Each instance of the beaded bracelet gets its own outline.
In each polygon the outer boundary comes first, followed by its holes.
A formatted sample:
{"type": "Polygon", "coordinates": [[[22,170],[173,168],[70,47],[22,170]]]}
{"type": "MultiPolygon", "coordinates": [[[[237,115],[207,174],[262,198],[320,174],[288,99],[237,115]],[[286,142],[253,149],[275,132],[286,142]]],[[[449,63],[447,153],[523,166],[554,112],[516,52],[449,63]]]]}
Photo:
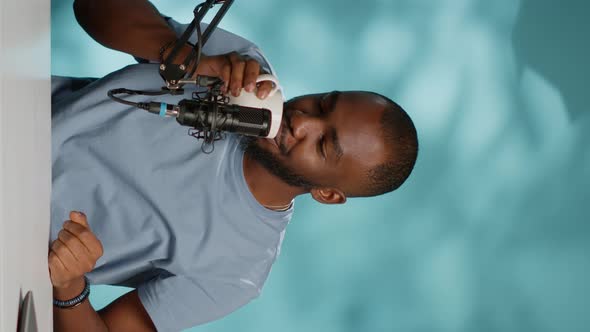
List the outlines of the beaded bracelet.
{"type": "Polygon", "coordinates": [[[55,299],[53,299],[53,305],[59,308],[64,309],[70,309],[75,307],[81,304],[89,295],[90,291],[90,287],[89,282],[86,276],[84,276],[84,280],[85,284],[83,291],[77,296],[69,300],[63,301],[55,299]]]}

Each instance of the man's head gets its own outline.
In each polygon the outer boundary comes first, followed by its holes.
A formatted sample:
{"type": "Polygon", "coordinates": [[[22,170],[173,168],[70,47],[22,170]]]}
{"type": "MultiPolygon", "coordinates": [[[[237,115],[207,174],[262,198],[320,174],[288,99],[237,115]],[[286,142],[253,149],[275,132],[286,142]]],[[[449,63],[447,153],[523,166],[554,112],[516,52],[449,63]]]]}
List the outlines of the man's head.
{"type": "Polygon", "coordinates": [[[262,139],[250,140],[246,147],[246,153],[290,186],[301,188],[304,192],[310,192],[315,199],[323,203],[343,203],[347,197],[374,196],[389,192],[398,188],[409,176],[417,159],[418,142],[415,128],[410,118],[401,107],[389,99],[376,93],[357,91],[335,92],[301,96],[290,100],[284,104],[283,122],[275,140],[262,139]]]}

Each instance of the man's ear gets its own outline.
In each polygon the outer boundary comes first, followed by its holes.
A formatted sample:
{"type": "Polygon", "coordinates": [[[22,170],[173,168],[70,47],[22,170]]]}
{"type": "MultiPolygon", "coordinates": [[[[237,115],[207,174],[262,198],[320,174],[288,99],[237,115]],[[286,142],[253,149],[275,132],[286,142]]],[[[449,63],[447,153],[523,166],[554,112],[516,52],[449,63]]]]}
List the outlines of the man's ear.
{"type": "Polygon", "coordinates": [[[331,188],[311,188],[310,193],[315,200],[321,203],[326,204],[342,204],[346,202],[346,195],[341,191],[337,189],[331,188]]]}

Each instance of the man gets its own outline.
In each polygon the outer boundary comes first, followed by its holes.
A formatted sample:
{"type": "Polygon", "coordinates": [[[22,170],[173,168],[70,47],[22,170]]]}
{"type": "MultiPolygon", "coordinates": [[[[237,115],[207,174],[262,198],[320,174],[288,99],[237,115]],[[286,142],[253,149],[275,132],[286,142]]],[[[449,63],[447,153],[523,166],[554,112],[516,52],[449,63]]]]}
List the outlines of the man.
{"type": "MultiPolygon", "coordinates": [[[[89,84],[78,84],[78,80],[58,78],[53,82],[52,138],[53,190],[49,264],[55,299],[54,318],[56,331],[139,331],[148,330],[175,331],[222,317],[248,302],[258,295],[279,252],[285,228],[292,215],[294,197],[308,193],[321,204],[342,204],[348,197],[373,196],[395,190],[408,177],[415,163],[418,145],[415,128],[406,113],[391,100],[371,92],[330,92],[297,97],[285,103],[283,120],[277,139],[252,139],[231,135],[215,143],[214,153],[205,154],[177,123],[111,101],[105,96],[108,90],[122,87],[140,90],[158,90],[162,84],[155,64],[140,64],[125,68],[89,84]],[[97,312],[83,299],[87,293],[84,275],[93,283],[126,285],[136,289],[97,312]]],[[[174,32],[149,3],[141,1],[102,1],[76,1],[76,15],[83,27],[101,43],[149,60],[157,60],[162,46],[175,38],[174,32]]],[[[261,99],[271,89],[270,85],[253,86],[258,73],[273,70],[254,45],[235,35],[218,30],[204,48],[205,57],[197,69],[198,74],[215,75],[224,79],[228,93],[239,94],[241,89],[256,90],[261,99]]],[[[143,97],[133,100],[177,103],[179,96],[143,97]]],[[[189,98],[193,90],[188,86],[184,98],[189,98]]]]}

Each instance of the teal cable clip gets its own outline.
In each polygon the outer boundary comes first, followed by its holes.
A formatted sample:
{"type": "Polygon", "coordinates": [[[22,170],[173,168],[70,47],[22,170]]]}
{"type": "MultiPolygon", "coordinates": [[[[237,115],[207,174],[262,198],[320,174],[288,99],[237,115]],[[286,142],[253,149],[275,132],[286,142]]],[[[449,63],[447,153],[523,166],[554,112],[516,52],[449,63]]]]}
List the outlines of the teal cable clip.
{"type": "Polygon", "coordinates": [[[160,103],[160,110],[159,115],[160,117],[164,117],[166,116],[167,104],[165,103],[160,103]]]}

